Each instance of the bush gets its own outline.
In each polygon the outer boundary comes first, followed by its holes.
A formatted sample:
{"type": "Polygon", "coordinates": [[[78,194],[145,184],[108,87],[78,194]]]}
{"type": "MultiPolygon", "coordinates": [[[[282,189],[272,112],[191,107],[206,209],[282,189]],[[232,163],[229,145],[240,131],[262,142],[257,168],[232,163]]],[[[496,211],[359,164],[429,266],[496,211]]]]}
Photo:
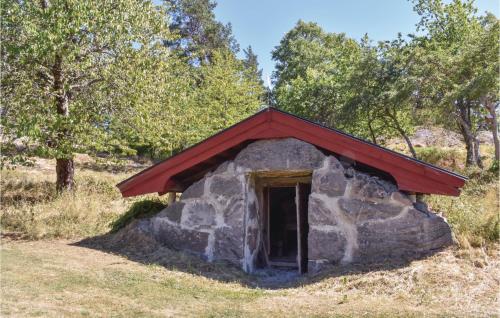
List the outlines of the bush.
{"type": "Polygon", "coordinates": [[[115,232],[129,224],[132,220],[137,219],[149,217],[159,212],[165,208],[165,205],[158,199],[147,199],[142,201],[134,202],[129,210],[122,215],[111,224],[111,231],[115,232]]]}
{"type": "Polygon", "coordinates": [[[498,160],[493,160],[493,161],[489,169],[490,172],[498,174],[499,172],[500,161],[498,160]]]}

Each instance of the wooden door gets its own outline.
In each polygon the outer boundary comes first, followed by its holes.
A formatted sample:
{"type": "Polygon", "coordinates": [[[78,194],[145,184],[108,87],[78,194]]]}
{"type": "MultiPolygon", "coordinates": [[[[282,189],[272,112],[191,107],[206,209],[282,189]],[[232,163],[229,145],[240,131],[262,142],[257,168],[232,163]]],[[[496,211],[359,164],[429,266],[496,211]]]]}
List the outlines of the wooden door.
{"type": "Polygon", "coordinates": [[[307,272],[307,268],[308,256],[307,251],[307,241],[309,228],[308,223],[308,200],[311,189],[311,185],[306,183],[298,183],[296,186],[296,200],[297,222],[297,238],[298,242],[297,247],[297,261],[299,272],[300,274],[307,272]]]}

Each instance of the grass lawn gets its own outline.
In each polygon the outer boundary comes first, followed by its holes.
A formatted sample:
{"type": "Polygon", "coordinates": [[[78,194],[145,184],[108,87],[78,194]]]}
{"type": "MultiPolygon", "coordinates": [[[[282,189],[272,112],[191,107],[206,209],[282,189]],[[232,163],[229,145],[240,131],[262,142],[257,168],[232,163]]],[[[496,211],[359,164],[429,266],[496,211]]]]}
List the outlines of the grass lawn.
{"type": "Polygon", "coordinates": [[[450,249],[423,260],[415,261],[405,267],[359,273],[337,272],[328,273],[321,277],[306,277],[292,287],[282,288],[256,288],[248,285],[248,276],[242,273],[226,274],[223,280],[211,278],[214,270],[224,270],[223,265],[214,265],[193,273],[179,265],[174,269],[157,265],[150,265],[132,261],[121,256],[73,245],[74,241],[58,240],[20,241],[3,238],[1,250],[1,285],[2,297],[1,316],[23,316],[58,317],[63,316],[170,317],[303,317],[370,316],[385,317],[456,316],[460,317],[481,316],[498,316],[498,287],[500,274],[498,255],[487,255],[477,250],[473,256],[458,249],[450,249]]]}

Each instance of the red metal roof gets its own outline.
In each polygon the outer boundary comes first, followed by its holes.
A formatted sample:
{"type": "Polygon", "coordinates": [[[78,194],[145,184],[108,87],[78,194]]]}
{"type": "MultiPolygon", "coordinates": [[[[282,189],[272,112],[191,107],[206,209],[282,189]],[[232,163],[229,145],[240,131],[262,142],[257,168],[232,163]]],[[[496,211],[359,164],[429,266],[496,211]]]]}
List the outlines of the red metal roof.
{"type": "Polygon", "coordinates": [[[401,190],[417,193],[449,195],[458,196],[466,178],[462,176],[379,146],[339,131],[306,120],[291,114],[272,108],[267,108],[250,117],[187,149],[157,164],[140,172],[117,185],[124,197],[157,192],[161,194],[171,191],[181,192],[188,186],[221,163],[232,158],[249,143],[256,140],[264,139],[292,137],[312,144],[325,151],[352,159],[357,162],[385,172],[392,176],[401,190]]]}

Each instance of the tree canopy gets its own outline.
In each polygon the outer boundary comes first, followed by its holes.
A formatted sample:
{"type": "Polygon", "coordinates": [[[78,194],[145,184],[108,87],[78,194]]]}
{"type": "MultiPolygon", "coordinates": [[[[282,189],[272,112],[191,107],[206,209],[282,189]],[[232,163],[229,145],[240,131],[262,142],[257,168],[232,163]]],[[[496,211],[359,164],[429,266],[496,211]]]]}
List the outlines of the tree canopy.
{"type": "Polygon", "coordinates": [[[57,188],[61,191],[72,188],[73,182],[73,157],[75,152],[124,156],[144,155],[156,160],[173,154],[254,113],[266,103],[323,124],[341,129],[381,145],[390,137],[399,136],[405,140],[412,156],[418,156],[409,137],[417,125],[428,124],[441,125],[459,132],[465,141],[468,165],[482,166],[478,137],[479,130],[489,129],[493,132],[496,160],[500,157],[497,118],[499,100],[499,46],[500,30],[498,18],[491,14],[478,15],[472,0],[413,0],[414,10],[421,17],[414,34],[398,35],[396,39],[374,43],[367,35],[358,41],[340,33],[325,32],[317,23],[300,21],[286,34],[272,52],[276,67],[273,77],[273,87],[265,88],[257,56],[250,45],[241,52],[230,25],[218,22],[213,11],[217,3],[211,0],[167,0],[160,3],[149,0],[47,0],[33,1],[7,0],[2,2],[1,23],[1,105],[1,118],[3,154],[14,156],[9,150],[9,142],[17,138],[36,146],[36,154],[56,159],[57,188]]]}
{"type": "Polygon", "coordinates": [[[381,143],[388,137],[398,134],[406,141],[411,155],[417,156],[409,136],[417,125],[426,124],[442,125],[462,133],[467,149],[467,164],[482,166],[477,134],[480,129],[489,128],[493,133],[497,161],[499,157],[497,118],[499,78],[499,21],[493,14],[478,16],[472,0],[455,0],[448,3],[438,0],[414,0],[414,10],[421,18],[417,26],[418,34],[400,35],[394,40],[374,43],[366,36],[358,42],[341,34],[324,32],[318,24],[300,21],[283,38],[272,54],[276,64],[276,70],[273,76],[275,85],[273,93],[276,107],[296,113],[318,122],[344,130],[377,143],[381,143]]]}
{"type": "Polygon", "coordinates": [[[57,159],[57,186],[60,191],[71,188],[73,184],[73,156],[75,152],[95,153],[99,152],[133,154],[142,151],[154,157],[168,155],[254,112],[260,107],[263,89],[254,64],[247,68],[245,62],[236,57],[237,44],[232,36],[230,26],[224,26],[213,19],[214,2],[182,0],[158,5],[146,0],[84,1],[75,0],[28,1],[9,0],[2,3],[2,125],[6,139],[20,137],[37,145],[38,154],[57,159]]]}

